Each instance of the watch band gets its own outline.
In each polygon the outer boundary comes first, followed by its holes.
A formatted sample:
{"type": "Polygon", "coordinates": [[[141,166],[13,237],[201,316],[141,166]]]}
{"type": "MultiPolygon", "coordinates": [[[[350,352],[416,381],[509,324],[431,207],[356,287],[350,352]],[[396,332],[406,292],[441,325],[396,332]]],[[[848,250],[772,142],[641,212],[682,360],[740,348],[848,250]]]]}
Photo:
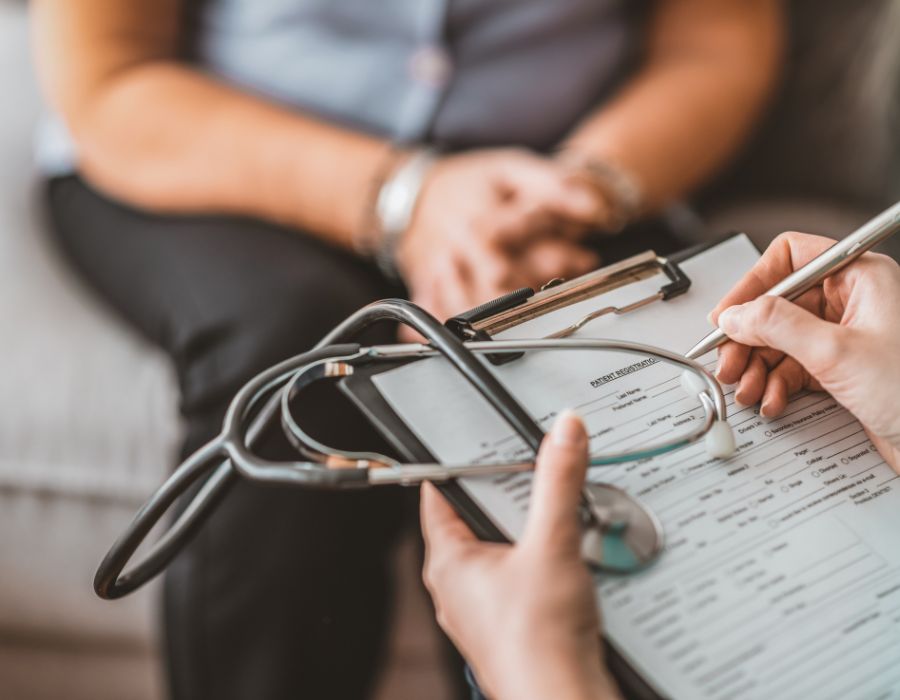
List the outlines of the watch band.
{"type": "Polygon", "coordinates": [[[580,155],[570,152],[562,152],[560,156],[561,160],[576,169],[581,176],[594,187],[604,194],[610,207],[610,217],[606,227],[609,233],[618,233],[640,215],[644,201],[643,189],[634,175],[613,161],[580,155]]]}
{"type": "Polygon", "coordinates": [[[403,235],[410,226],[417,202],[426,176],[437,158],[436,153],[429,149],[419,149],[411,154],[382,184],[377,195],[374,208],[375,222],[380,234],[378,243],[373,256],[378,268],[390,279],[398,279],[395,259],[397,248],[403,235]]]}

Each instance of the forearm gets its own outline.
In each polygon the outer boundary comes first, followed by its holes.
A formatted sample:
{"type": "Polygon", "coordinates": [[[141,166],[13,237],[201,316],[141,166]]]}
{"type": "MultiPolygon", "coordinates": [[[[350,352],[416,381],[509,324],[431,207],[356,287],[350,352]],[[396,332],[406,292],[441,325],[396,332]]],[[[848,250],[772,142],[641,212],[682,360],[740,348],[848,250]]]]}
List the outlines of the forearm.
{"type": "Polygon", "coordinates": [[[43,89],[54,108],[63,116],[76,142],[79,170],[99,188],[120,199],[157,212],[226,213],[253,216],[308,230],[340,244],[349,245],[354,232],[361,224],[376,173],[383,167],[388,148],[380,140],[318,121],[221,82],[180,61],[185,0],[157,0],[148,4],[127,0],[33,0],[32,9],[33,44],[43,89]]]}
{"type": "Polygon", "coordinates": [[[387,147],[379,140],[320,122],[236,90],[174,61],[150,61],[118,72],[95,89],[70,121],[79,149],[79,168],[94,184],[118,198],[156,211],[179,212],[215,212],[254,216],[313,231],[339,244],[349,245],[355,230],[361,225],[375,175],[386,157],[387,147]]]}
{"type": "Polygon", "coordinates": [[[677,0],[673,2],[662,2],[652,23],[648,55],[644,66],[613,100],[583,122],[569,138],[566,147],[600,160],[607,160],[632,173],[642,188],[645,211],[651,212],[684,195],[707,178],[733,154],[754,123],[775,83],[781,49],[781,12],[777,1],[756,0],[752,3],[715,0],[677,0]]]}

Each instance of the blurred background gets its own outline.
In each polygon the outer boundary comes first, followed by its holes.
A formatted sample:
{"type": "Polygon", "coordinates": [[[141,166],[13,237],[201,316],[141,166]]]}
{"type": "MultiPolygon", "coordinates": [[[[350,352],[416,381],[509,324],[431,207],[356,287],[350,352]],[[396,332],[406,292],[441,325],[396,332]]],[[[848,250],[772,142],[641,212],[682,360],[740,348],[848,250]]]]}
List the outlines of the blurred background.
{"type": "MultiPolygon", "coordinates": [[[[98,601],[91,589],[92,572],[108,545],[175,461],[181,434],[175,377],[167,359],[117,319],[77,280],[47,238],[43,201],[38,195],[32,140],[42,107],[29,52],[29,4],[20,0],[0,0],[0,417],[0,697],[11,700],[80,699],[155,700],[164,696],[158,647],[158,585],[116,603],[98,601]]],[[[723,174],[692,201],[708,232],[746,231],[762,246],[783,229],[841,236],[900,196],[900,3],[895,0],[791,0],[789,7],[789,46],[785,73],[774,101],[751,140],[723,174]]],[[[378,698],[451,697],[429,606],[419,585],[413,540],[406,538],[395,554],[394,620],[378,698]]]]}

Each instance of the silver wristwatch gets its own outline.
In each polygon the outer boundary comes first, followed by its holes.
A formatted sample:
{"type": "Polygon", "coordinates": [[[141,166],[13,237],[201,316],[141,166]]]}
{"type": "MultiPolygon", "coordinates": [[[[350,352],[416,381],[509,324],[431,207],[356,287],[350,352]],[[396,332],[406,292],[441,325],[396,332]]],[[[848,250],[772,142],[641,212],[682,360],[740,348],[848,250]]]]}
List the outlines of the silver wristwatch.
{"type": "Polygon", "coordinates": [[[403,235],[410,226],[417,202],[426,176],[437,158],[437,154],[429,149],[421,149],[412,153],[382,184],[375,199],[374,218],[379,234],[379,242],[374,252],[374,259],[379,268],[388,278],[398,279],[395,259],[397,248],[403,235]]]}

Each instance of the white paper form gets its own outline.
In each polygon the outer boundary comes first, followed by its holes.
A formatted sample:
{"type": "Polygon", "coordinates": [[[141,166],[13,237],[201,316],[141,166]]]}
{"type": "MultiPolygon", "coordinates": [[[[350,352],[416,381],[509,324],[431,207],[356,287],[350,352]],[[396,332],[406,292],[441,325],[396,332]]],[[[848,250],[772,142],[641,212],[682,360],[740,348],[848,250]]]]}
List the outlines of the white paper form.
{"type": "MultiPolygon", "coordinates": [[[[779,420],[766,421],[754,409],[735,406],[729,391],[729,420],[736,432],[738,451],[729,461],[710,460],[700,445],[642,462],[592,469],[589,479],[619,484],[655,510],[667,531],[667,549],[658,563],[636,576],[596,578],[607,637],[658,691],[673,698],[876,698],[900,693],[900,480],[880,458],[857,422],[828,395],[811,393],[798,396],[779,420]]],[[[546,429],[561,409],[574,406],[585,419],[594,453],[611,444],[616,450],[654,439],[703,415],[682,392],[672,368],[619,356],[598,363],[597,353],[569,352],[531,355],[493,370],[546,429]]],[[[427,360],[374,377],[377,386],[394,409],[436,457],[444,462],[495,461],[528,453],[523,445],[475,392],[439,360],[427,360]]],[[[684,351],[709,330],[705,315],[759,256],[747,239],[733,238],[682,264],[694,284],[688,294],[620,317],[604,317],[585,327],[578,337],[615,337],[684,351]]],[[[512,539],[521,531],[529,495],[529,474],[459,482],[512,539]]],[[[658,289],[659,278],[653,278],[540,317],[508,331],[500,337],[537,337],[562,328],[601,304],[626,303],[658,289]]]]}

